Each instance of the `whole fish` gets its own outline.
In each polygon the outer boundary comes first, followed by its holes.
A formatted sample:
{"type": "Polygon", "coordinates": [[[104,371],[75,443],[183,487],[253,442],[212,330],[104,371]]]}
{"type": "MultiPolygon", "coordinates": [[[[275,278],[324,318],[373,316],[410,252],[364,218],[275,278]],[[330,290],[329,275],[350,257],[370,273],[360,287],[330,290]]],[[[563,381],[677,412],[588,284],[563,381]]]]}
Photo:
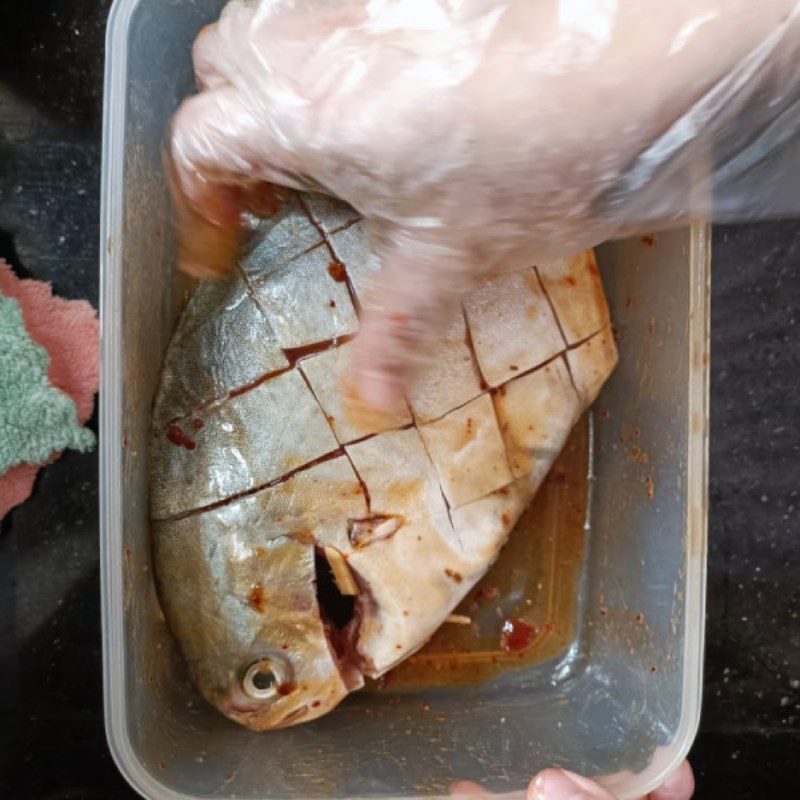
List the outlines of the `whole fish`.
{"type": "Polygon", "coordinates": [[[318,195],[292,195],[277,216],[262,223],[255,245],[231,281],[202,284],[193,295],[169,347],[154,408],[151,448],[151,515],[159,593],[165,615],[200,692],[230,718],[253,729],[271,729],[308,721],[328,712],[368,677],[379,677],[420,648],[489,568],[564,444],[573,425],[595,397],[616,363],[617,353],[593,253],[488,278],[470,295],[397,413],[378,417],[351,412],[341,387],[362,305],[378,268],[360,219],[350,208],[318,195]]]}

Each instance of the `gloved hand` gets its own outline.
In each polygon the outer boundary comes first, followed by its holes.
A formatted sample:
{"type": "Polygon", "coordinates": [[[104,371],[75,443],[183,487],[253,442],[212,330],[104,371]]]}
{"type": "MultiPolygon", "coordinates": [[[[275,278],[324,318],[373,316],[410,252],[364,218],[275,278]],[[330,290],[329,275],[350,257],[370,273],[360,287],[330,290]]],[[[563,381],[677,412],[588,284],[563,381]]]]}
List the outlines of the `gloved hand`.
{"type": "Polygon", "coordinates": [[[195,43],[194,62],[200,93],[184,102],[173,123],[171,149],[176,195],[183,222],[182,268],[201,277],[225,268],[233,258],[242,210],[260,210],[272,200],[265,183],[322,191],[341,197],[365,215],[383,270],[364,315],[354,366],[360,396],[378,408],[391,406],[460,298],[487,271],[514,268],[581,250],[619,233],[627,225],[674,219],[688,208],[685,187],[691,167],[753,93],[764,90],[764,108],[775,99],[800,64],[800,2],[796,0],[602,0],[592,3],[576,0],[294,0],[233,1],[195,43]]]}
{"type": "MultiPolygon", "coordinates": [[[[527,800],[614,800],[613,796],[593,781],[561,769],[550,768],[538,773],[531,782],[528,788],[527,800]]],[[[694,792],[695,785],[692,771],[688,761],[684,761],[669,777],[663,785],[639,800],[690,800],[694,792]]],[[[491,796],[475,783],[467,782],[458,782],[451,787],[451,795],[461,797],[490,798],[491,796]]]]}

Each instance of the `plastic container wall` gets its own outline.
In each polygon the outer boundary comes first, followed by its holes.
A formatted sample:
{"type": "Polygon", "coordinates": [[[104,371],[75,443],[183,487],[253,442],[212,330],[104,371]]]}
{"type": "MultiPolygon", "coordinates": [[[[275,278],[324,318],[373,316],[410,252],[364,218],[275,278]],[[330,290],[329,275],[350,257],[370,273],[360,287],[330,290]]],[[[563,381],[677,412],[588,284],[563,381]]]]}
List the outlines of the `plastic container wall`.
{"type": "Polygon", "coordinates": [[[265,734],[252,733],[226,720],[194,693],[163,621],[153,587],[148,524],[147,449],[150,411],[164,349],[189,287],[176,273],[161,155],[167,122],[182,97],[193,88],[189,46],[200,28],[219,14],[221,0],[117,0],[109,20],[105,108],[102,243],[102,488],[101,515],[106,723],[110,747],[123,774],[145,796],[162,799],[196,797],[287,798],[404,797],[446,795],[452,779],[476,780],[495,792],[523,792],[532,772],[553,764],[598,777],[623,800],[645,794],[684,756],[695,733],[700,707],[705,574],[709,244],[705,225],[603,246],[598,256],[619,338],[620,364],[596,404],[591,512],[576,640],[559,658],[482,685],[405,694],[356,694],[318,723],[265,734]],[[423,703],[434,705],[441,714],[424,713],[423,703]]]}

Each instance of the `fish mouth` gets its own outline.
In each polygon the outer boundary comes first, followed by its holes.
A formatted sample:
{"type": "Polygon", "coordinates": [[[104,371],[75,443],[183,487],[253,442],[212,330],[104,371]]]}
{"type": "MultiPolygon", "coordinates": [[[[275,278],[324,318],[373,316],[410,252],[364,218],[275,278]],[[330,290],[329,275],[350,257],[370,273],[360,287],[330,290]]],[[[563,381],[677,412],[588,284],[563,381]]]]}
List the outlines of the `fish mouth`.
{"type": "MultiPolygon", "coordinates": [[[[242,692],[237,692],[225,703],[220,706],[221,710],[228,716],[250,727],[261,729],[261,725],[255,725],[250,721],[264,714],[264,707],[257,705],[253,705],[242,692]]],[[[308,704],[302,704],[289,710],[284,716],[277,719],[270,718],[269,724],[262,726],[271,729],[278,729],[296,724],[308,715],[310,708],[308,704]]]]}

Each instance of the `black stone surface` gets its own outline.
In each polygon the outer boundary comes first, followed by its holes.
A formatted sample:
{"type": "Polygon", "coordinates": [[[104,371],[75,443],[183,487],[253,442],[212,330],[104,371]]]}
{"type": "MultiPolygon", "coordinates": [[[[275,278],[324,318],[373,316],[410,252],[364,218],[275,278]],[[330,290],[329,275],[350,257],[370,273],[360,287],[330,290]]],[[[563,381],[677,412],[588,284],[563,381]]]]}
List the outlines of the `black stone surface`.
{"type": "MultiPolygon", "coordinates": [[[[698,798],[767,798],[794,795],[800,776],[800,544],[798,538],[800,417],[800,221],[717,228],[713,240],[711,511],[706,673],[703,721],[691,756],[698,776],[698,798]]],[[[40,474],[33,497],[4,520],[0,529],[0,797],[29,800],[136,797],[116,771],[105,744],[102,709],[96,455],[67,454],[40,474]]],[[[0,13],[0,252],[21,274],[52,281],[58,295],[98,300],[98,223],[103,35],[109,0],[28,0],[0,13]]]]}

